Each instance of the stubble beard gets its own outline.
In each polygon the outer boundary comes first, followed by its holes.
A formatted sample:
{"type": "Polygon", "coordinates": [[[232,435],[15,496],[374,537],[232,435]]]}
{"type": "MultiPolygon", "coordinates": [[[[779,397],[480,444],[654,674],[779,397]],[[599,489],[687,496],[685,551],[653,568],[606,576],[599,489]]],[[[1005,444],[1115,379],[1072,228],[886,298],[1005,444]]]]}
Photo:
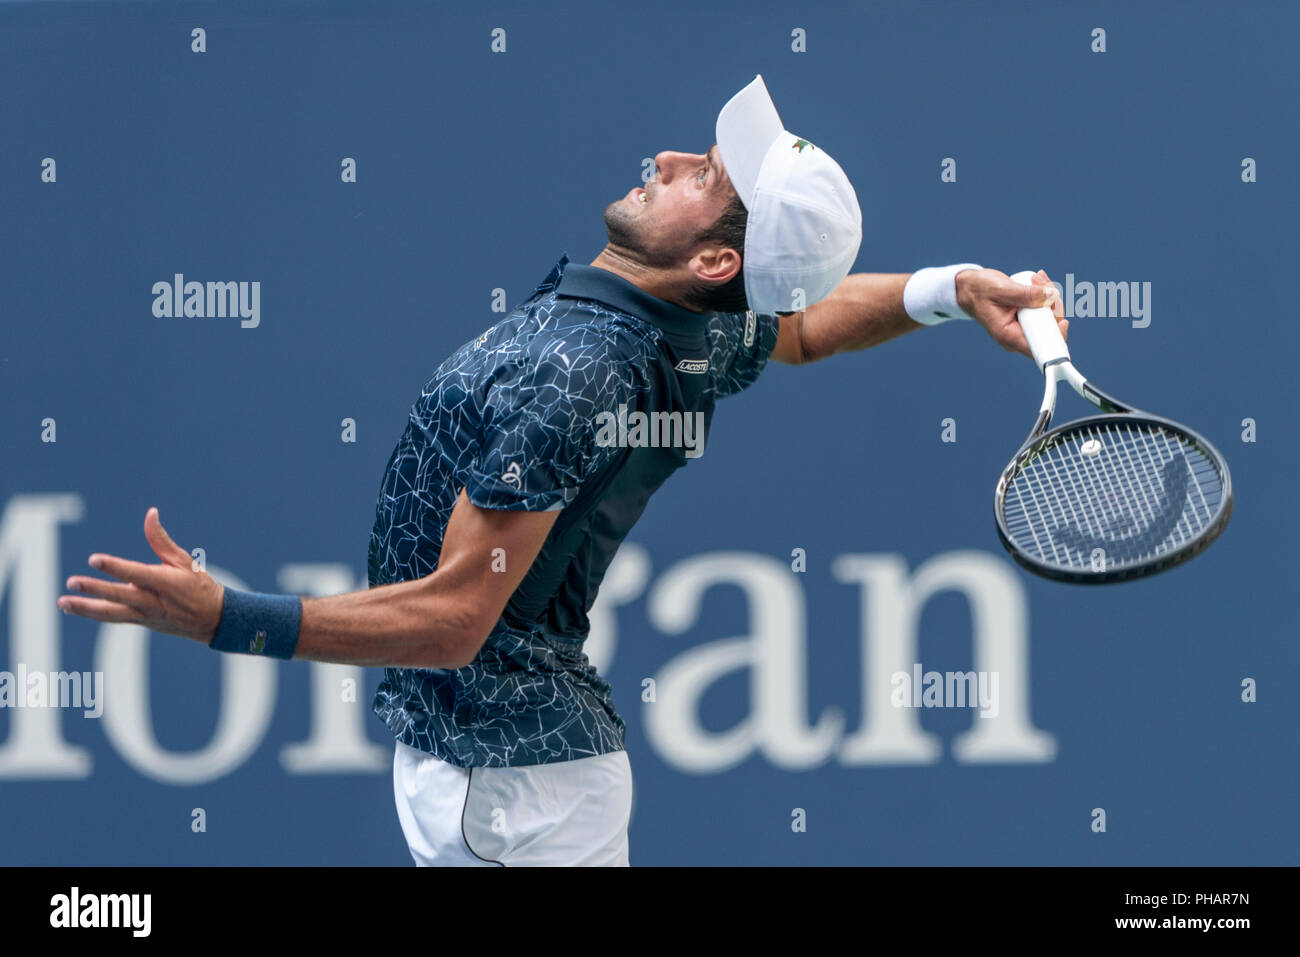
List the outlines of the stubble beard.
{"type": "Polygon", "coordinates": [[[651,225],[642,218],[635,217],[624,208],[622,200],[610,203],[603,212],[608,242],[622,253],[650,268],[670,268],[676,265],[680,257],[680,250],[663,246],[652,241],[648,235],[651,225]]]}

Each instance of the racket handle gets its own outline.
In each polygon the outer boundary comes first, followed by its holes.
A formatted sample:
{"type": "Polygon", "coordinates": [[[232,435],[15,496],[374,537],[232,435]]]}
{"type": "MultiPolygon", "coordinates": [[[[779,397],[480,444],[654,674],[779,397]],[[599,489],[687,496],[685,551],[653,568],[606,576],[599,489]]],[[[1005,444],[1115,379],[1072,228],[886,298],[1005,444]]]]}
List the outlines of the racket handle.
{"type": "MultiPolygon", "coordinates": [[[[1023,308],[1018,311],[1018,319],[1028,341],[1034,359],[1041,371],[1047,363],[1063,358],[1068,360],[1070,356],[1067,346],[1051,308],[1045,307],[1023,308]]],[[[1009,277],[1014,281],[1025,286],[1032,285],[1031,278],[1036,274],[1030,270],[1025,270],[1009,277]]]]}

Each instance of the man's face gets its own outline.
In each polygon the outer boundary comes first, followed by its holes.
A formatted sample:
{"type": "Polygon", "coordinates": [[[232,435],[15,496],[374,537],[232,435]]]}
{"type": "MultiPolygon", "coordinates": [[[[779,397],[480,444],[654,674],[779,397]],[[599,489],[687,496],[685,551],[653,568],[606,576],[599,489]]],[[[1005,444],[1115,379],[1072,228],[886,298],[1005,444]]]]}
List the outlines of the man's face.
{"type": "Polygon", "coordinates": [[[736,193],[722,164],[720,153],[715,144],[705,155],[665,151],[655,157],[657,173],[643,188],[634,188],[625,197],[610,204],[603,213],[609,242],[649,267],[668,268],[686,263],[696,246],[695,237],[715,222],[736,193]]]}

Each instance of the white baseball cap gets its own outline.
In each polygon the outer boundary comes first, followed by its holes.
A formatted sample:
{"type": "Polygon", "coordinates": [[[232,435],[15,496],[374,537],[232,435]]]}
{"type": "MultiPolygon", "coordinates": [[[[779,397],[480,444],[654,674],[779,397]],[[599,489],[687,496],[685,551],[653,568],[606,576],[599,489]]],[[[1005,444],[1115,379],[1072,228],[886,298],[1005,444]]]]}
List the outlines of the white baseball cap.
{"type": "Polygon", "coordinates": [[[803,305],[811,305],[827,295],[850,273],[861,243],[861,213],[854,189],[842,169],[831,157],[808,141],[785,130],[760,74],[726,103],[716,119],[716,140],[724,166],[748,214],[743,263],[749,309],[764,314],[794,311],[796,290],[803,290],[803,305]]]}

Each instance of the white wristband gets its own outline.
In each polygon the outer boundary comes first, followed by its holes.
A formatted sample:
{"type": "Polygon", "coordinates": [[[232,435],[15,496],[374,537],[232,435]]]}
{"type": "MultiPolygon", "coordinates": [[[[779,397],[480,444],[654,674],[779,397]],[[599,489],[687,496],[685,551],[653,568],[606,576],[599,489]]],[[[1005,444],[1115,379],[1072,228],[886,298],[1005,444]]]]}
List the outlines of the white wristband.
{"type": "Polygon", "coordinates": [[[910,318],[925,325],[934,325],[954,319],[968,319],[972,318],[963,312],[957,302],[955,278],[959,272],[969,269],[983,269],[979,264],[964,263],[940,267],[927,267],[913,273],[906,283],[903,294],[904,309],[910,318]]]}

